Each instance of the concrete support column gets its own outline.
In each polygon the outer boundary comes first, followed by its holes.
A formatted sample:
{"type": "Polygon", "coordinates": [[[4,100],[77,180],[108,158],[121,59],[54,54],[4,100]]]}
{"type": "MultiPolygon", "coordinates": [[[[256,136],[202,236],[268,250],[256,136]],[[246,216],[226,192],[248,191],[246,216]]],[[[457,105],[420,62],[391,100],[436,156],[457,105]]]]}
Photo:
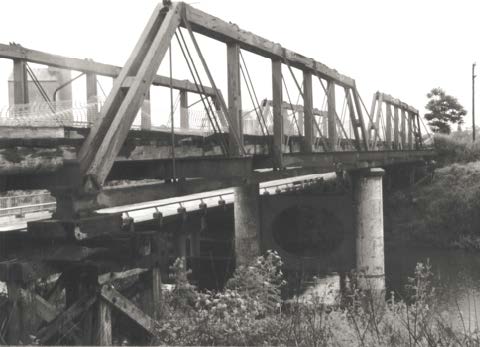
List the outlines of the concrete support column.
{"type": "Polygon", "coordinates": [[[356,256],[358,279],[358,286],[360,289],[369,290],[376,292],[385,290],[384,236],[383,205],[383,199],[382,178],[384,174],[384,170],[379,168],[375,168],[362,171],[358,171],[353,174],[354,186],[354,197],[356,232],[356,256]]]}
{"type": "Polygon", "coordinates": [[[260,226],[259,203],[259,187],[258,183],[255,184],[248,184],[234,188],[234,212],[235,234],[235,244],[236,266],[247,265],[256,257],[261,255],[260,242],[260,226]]]}

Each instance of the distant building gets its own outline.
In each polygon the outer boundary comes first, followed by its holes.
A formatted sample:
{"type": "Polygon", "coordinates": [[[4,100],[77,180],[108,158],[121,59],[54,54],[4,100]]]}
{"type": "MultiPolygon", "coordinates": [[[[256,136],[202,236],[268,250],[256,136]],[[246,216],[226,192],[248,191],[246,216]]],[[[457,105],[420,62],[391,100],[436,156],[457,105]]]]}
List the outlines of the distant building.
{"type": "MultiPolygon", "coordinates": [[[[71,72],[68,70],[60,69],[53,67],[48,67],[46,68],[38,68],[32,69],[35,76],[45,91],[51,101],[53,101],[53,96],[56,89],[63,84],[71,80],[71,72]]],[[[28,75],[28,91],[29,103],[44,103],[45,101],[36,85],[34,83],[30,75],[28,75]]],[[[72,92],[72,88],[71,84],[69,84],[57,91],[56,100],[66,104],[70,103],[71,108],[72,92]]],[[[14,94],[13,90],[14,86],[13,75],[13,71],[8,80],[9,106],[14,105],[14,94]]]]}

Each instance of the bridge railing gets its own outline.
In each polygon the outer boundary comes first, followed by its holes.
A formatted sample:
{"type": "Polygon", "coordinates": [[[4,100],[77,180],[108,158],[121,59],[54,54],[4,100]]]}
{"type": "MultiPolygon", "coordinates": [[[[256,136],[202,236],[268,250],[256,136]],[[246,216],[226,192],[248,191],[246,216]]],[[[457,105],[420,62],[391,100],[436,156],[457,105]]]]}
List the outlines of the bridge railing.
{"type": "Polygon", "coordinates": [[[37,194],[31,194],[0,197],[0,216],[17,215],[24,215],[25,213],[41,211],[48,210],[52,211],[55,209],[56,201],[54,197],[48,193],[41,193],[37,194]]]}

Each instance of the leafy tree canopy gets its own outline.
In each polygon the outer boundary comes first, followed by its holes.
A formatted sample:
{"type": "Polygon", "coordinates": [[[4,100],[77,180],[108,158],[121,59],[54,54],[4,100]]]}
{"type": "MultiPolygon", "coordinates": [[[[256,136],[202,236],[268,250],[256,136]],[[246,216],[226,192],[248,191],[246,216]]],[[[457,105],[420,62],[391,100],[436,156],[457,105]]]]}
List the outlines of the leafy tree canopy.
{"type": "Polygon", "coordinates": [[[444,90],[440,88],[433,88],[427,95],[429,101],[425,107],[429,112],[425,114],[425,118],[429,121],[429,125],[434,132],[444,133],[449,134],[451,130],[450,124],[463,124],[463,119],[467,112],[462,105],[458,101],[456,97],[446,94],[444,90]]]}

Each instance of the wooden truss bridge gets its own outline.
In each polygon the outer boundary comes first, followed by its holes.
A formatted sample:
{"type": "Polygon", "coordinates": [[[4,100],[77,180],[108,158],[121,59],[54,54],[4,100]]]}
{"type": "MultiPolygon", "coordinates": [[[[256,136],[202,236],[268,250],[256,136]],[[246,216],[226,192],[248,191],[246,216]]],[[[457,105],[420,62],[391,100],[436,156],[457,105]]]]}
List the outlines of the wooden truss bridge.
{"type": "MultiPolygon", "coordinates": [[[[139,225],[124,213],[95,213],[100,209],[147,202],[235,186],[236,252],[238,265],[249,255],[242,255],[248,238],[240,235],[258,233],[252,208],[246,202],[258,195],[260,182],[320,173],[353,171],[404,164],[424,163],[435,155],[426,145],[418,110],[386,94],[375,93],[370,111],[365,107],[354,80],[323,64],[181,2],[166,2],[156,7],[132,53],[122,68],[90,60],[64,57],[25,48],[16,44],[0,45],[0,58],[13,60],[14,106],[7,114],[0,114],[0,186],[4,191],[46,189],[56,198],[56,209],[52,219],[29,223],[26,231],[1,234],[0,281],[7,282],[9,302],[5,304],[8,321],[0,336],[7,343],[62,343],[107,345],[112,343],[111,308],[115,308],[135,321],[149,333],[154,333],[161,321],[161,284],[169,259],[185,252],[168,253],[165,233],[178,233],[185,244],[185,210],[179,210],[175,226],[166,228],[161,207],[152,212],[151,223],[139,225]],[[45,103],[40,116],[29,103],[28,76],[35,81],[29,62],[80,72],[86,76],[86,106],[82,124],[68,120],[69,110],[43,92],[45,103]],[[153,127],[149,108],[150,88],[163,87],[178,91],[180,102],[180,122],[176,125],[171,111],[169,127],[153,127]],[[211,65],[202,52],[199,35],[225,44],[228,88],[225,96],[217,86],[211,65]],[[249,74],[242,51],[271,60],[271,100],[259,100],[255,90],[255,76],[249,74]],[[156,74],[172,43],[177,45],[191,75],[191,81],[156,74]],[[115,280],[137,275],[143,284],[144,300],[137,304],[112,286],[115,280]],[[209,133],[194,127],[189,112],[188,96],[195,94],[209,133]],[[97,76],[113,77],[113,85],[104,102],[98,103],[97,76]],[[36,279],[55,278],[55,284],[47,295],[41,296],[34,290],[36,279]],[[298,92],[299,100],[293,100],[287,88],[286,76],[298,92]],[[61,308],[52,304],[64,288],[66,300],[61,308]],[[254,110],[246,117],[241,107],[250,99],[254,110]],[[140,111],[141,122],[139,127],[132,126],[140,111]],[[314,84],[321,92],[316,94],[314,84]]],[[[36,81],[36,87],[42,92],[41,81],[36,81]]]]}

